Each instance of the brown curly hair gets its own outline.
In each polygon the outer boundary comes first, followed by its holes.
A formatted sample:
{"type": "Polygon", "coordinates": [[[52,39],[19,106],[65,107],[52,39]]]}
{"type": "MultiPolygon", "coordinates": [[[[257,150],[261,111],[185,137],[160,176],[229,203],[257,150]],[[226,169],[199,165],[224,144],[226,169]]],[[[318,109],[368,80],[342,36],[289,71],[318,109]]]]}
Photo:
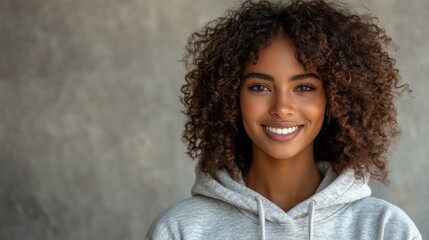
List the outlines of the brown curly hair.
{"type": "Polygon", "coordinates": [[[278,2],[262,1],[258,2],[246,1],[238,9],[227,11],[225,15],[208,23],[201,31],[193,33],[188,41],[184,58],[185,65],[189,72],[185,75],[186,83],[181,89],[183,95],[181,99],[185,107],[184,113],[188,116],[182,140],[188,143],[188,154],[195,159],[199,159],[199,170],[214,176],[219,169],[226,168],[233,177],[237,178],[240,173],[246,174],[251,161],[251,142],[244,129],[241,122],[239,99],[239,91],[244,66],[251,61],[255,61],[260,51],[267,47],[274,38],[281,35],[294,43],[297,49],[296,58],[306,68],[315,67],[320,75],[326,92],[327,100],[326,116],[321,130],[315,140],[314,151],[316,161],[328,161],[337,174],[346,168],[353,168],[358,179],[367,175],[386,183],[388,174],[387,167],[389,147],[400,131],[397,125],[394,98],[404,90],[409,90],[408,85],[399,86],[399,74],[395,66],[395,60],[388,56],[386,49],[391,40],[379,26],[377,18],[370,15],[358,15],[337,4],[321,0],[308,1],[298,0],[287,4],[278,2]]]}

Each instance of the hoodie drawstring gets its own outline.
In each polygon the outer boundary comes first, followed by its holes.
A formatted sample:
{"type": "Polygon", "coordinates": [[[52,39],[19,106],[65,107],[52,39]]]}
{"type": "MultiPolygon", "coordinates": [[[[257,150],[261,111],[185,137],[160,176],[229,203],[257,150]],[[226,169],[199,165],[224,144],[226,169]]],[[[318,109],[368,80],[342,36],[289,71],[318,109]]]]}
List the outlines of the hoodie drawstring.
{"type": "Polygon", "coordinates": [[[312,200],[309,205],[309,214],[308,225],[309,239],[312,240],[313,238],[313,221],[315,209],[315,202],[316,201],[312,200]]]}
{"type": "MultiPolygon", "coordinates": [[[[265,216],[264,207],[261,198],[260,199],[257,195],[255,198],[256,198],[258,209],[259,218],[261,227],[261,239],[264,240],[265,240],[265,216]]],[[[312,200],[309,205],[308,208],[309,216],[308,223],[308,227],[309,239],[312,240],[313,238],[313,222],[315,210],[315,202],[316,201],[312,200]]]]}
{"type": "Polygon", "coordinates": [[[264,240],[265,240],[265,214],[263,204],[261,199],[257,196],[255,197],[257,201],[259,217],[261,228],[261,239],[264,240]]]}

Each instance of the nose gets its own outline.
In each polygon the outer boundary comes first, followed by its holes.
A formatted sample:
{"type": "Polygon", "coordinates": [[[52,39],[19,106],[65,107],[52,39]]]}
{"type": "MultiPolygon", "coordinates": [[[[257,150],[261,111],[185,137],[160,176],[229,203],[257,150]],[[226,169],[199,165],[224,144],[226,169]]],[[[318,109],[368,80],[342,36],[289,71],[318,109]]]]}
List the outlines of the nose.
{"type": "Polygon", "coordinates": [[[273,100],[272,105],[270,108],[270,114],[279,118],[285,118],[290,116],[293,115],[294,111],[294,107],[293,98],[286,93],[278,93],[273,96],[273,100]]]}

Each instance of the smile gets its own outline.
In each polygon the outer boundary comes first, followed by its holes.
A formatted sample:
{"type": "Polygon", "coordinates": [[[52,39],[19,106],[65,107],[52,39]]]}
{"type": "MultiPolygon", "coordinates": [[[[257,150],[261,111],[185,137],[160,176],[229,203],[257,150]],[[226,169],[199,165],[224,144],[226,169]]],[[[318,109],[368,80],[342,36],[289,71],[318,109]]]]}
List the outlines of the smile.
{"type": "Polygon", "coordinates": [[[287,128],[276,128],[268,126],[265,126],[266,130],[272,133],[281,135],[285,135],[290,134],[298,130],[299,127],[298,126],[287,128]]]}

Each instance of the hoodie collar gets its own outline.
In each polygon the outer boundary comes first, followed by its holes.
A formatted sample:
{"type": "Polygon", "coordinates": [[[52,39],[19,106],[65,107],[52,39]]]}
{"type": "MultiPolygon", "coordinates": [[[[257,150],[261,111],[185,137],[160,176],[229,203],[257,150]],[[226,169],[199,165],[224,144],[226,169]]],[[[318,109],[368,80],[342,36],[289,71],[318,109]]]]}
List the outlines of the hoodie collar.
{"type": "Polygon", "coordinates": [[[371,191],[367,183],[364,179],[356,179],[353,170],[349,169],[344,170],[340,175],[336,175],[328,163],[320,163],[319,169],[324,177],[316,192],[313,196],[297,205],[286,213],[280,208],[264,197],[251,189],[246,187],[242,178],[235,180],[230,176],[226,170],[220,170],[217,175],[216,179],[204,173],[197,171],[197,176],[195,184],[192,189],[192,196],[201,195],[219,200],[235,206],[242,211],[252,213],[249,215],[260,216],[260,210],[262,205],[264,213],[264,220],[275,223],[285,223],[303,218],[309,217],[309,210],[322,212],[318,214],[318,219],[329,217],[334,211],[323,211],[324,208],[338,206],[370,196],[371,191]]]}

